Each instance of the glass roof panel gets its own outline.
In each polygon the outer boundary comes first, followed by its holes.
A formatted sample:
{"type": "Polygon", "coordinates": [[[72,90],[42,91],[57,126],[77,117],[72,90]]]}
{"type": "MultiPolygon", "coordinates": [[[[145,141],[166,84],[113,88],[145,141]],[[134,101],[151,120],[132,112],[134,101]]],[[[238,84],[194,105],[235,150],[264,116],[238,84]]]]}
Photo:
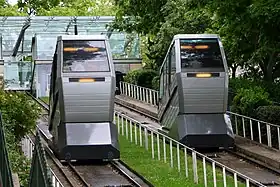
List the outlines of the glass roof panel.
{"type": "Polygon", "coordinates": [[[42,35],[36,35],[37,39],[37,59],[44,60],[52,60],[54,52],[55,52],[56,44],[57,40],[57,36],[53,35],[46,35],[40,34],[42,35]]]}
{"type": "MultiPolygon", "coordinates": [[[[110,16],[96,16],[92,17],[82,16],[77,17],[59,16],[52,17],[44,16],[35,16],[31,17],[0,17],[0,32],[3,36],[2,43],[4,54],[11,54],[17,40],[20,32],[23,26],[29,22],[30,26],[26,29],[23,41],[23,53],[31,53],[31,47],[32,37],[36,35],[38,36],[37,43],[38,54],[38,58],[43,58],[44,54],[48,58],[53,55],[56,40],[58,35],[74,34],[74,26],[76,23],[79,36],[80,35],[101,34],[106,34],[107,32],[106,25],[113,21],[114,17],[110,16]]],[[[132,46],[138,45],[139,38],[135,35],[133,40],[127,33],[114,32],[111,36],[110,40],[110,44],[113,51],[113,56],[120,58],[139,58],[139,51],[135,50],[132,52],[127,52],[127,42],[132,46]]],[[[20,47],[18,53],[22,50],[22,47],[20,47]]]]}
{"type": "Polygon", "coordinates": [[[21,30],[27,19],[26,17],[18,17],[14,16],[16,17],[0,17],[0,33],[2,33],[2,45],[3,51],[12,51],[15,44],[17,40],[19,34],[21,30]]]}

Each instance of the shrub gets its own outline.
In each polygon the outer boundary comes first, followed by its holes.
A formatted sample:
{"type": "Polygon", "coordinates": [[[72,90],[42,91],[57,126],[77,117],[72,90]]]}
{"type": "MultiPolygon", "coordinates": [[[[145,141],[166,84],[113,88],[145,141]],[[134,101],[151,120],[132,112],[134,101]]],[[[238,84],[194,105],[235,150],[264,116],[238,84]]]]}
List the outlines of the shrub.
{"type": "Polygon", "coordinates": [[[132,84],[136,84],[136,85],[148,88],[153,88],[152,80],[157,76],[157,72],[155,70],[149,69],[138,69],[140,70],[135,70],[128,72],[126,76],[124,77],[124,81],[132,84]]]}
{"type": "Polygon", "coordinates": [[[13,172],[18,174],[20,181],[21,186],[26,186],[28,185],[30,169],[31,165],[31,160],[26,157],[25,156],[22,152],[18,141],[17,143],[14,135],[5,129],[5,135],[7,146],[7,147],[9,158],[11,169],[13,172]]]}
{"type": "Polygon", "coordinates": [[[15,135],[16,141],[20,141],[25,135],[30,133],[35,128],[36,120],[38,119],[40,112],[40,108],[35,101],[31,100],[25,93],[14,93],[10,92],[8,93],[1,91],[0,92],[0,108],[3,116],[4,124],[5,124],[8,131],[15,135]]]}
{"type": "Polygon", "coordinates": [[[152,88],[155,90],[159,90],[159,85],[160,87],[159,82],[160,77],[158,76],[157,76],[153,78],[152,83],[152,88]]]}
{"type": "Polygon", "coordinates": [[[244,88],[248,88],[248,89],[253,87],[260,86],[261,86],[259,82],[261,81],[253,81],[248,79],[240,78],[231,78],[229,82],[229,86],[232,92],[237,92],[239,89],[244,88]]]}
{"type": "Polygon", "coordinates": [[[229,80],[229,94],[231,94],[235,95],[239,89],[243,88],[247,88],[248,89],[253,88],[257,86],[262,87],[265,91],[269,93],[269,96],[270,100],[275,101],[279,101],[280,99],[280,83],[268,83],[264,81],[260,80],[253,80],[242,78],[234,78],[229,80]]]}
{"type": "Polygon", "coordinates": [[[257,119],[274,124],[280,125],[280,106],[261,106],[256,109],[256,115],[257,119]]]}
{"type": "Polygon", "coordinates": [[[140,73],[140,70],[131,70],[133,71],[129,71],[124,77],[124,81],[129,83],[137,85],[137,81],[140,73]]]}
{"type": "Polygon", "coordinates": [[[259,87],[255,87],[248,89],[246,89],[242,88],[238,90],[236,95],[233,100],[232,105],[232,111],[246,116],[255,117],[254,113],[256,109],[260,106],[264,106],[272,104],[268,97],[269,96],[268,94],[263,88],[259,87]]]}
{"type": "Polygon", "coordinates": [[[0,108],[3,118],[4,129],[8,152],[12,170],[13,172],[18,173],[20,180],[21,186],[27,186],[28,179],[30,167],[30,161],[23,154],[21,150],[20,144],[20,140],[25,136],[35,129],[36,125],[36,121],[38,118],[41,111],[39,107],[36,102],[31,99],[24,93],[8,92],[0,91],[0,108]]]}

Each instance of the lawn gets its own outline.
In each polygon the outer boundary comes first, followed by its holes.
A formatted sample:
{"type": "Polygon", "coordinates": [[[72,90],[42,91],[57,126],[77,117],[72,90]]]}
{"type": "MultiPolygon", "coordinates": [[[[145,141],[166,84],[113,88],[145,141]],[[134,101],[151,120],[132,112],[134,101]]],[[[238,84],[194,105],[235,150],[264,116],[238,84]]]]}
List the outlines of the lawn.
{"type": "MultiPolygon", "coordinates": [[[[191,155],[187,153],[187,171],[188,177],[186,177],[186,169],[185,156],[184,149],[178,149],[173,146],[170,150],[170,145],[171,144],[167,143],[165,148],[166,156],[166,163],[164,160],[163,142],[160,138],[157,143],[157,136],[154,135],[153,139],[154,143],[153,146],[154,150],[154,158],[152,158],[152,150],[151,152],[152,144],[152,140],[151,135],[148,135],[148,150],[146,150],[145,146],[145,137],[143,129],[142,132],[142,140],[143,146],[141,147],[139,143],[140,137],[139,128],[134,126],[130,129],[130,124],[129,122],[126,128],[126,122],[124,121],[124,125],[120,125],[119,130],[119,138],[121,154],[121,160],[127,164],[153,184],[160,187],[164,186],[171,187],[194,186],[204,186],[204,180],[203,163],[201,160],[197,160],[197,166],[198,184],[194,184],[193,160],[191,155]],[[173,167],[171,167],[171,151],[172,149],[172,163],[173,167]],[[135,141],[135,133],[137,136],[137,141],[135,141]],[[179,153],[179,158],[178,155],[178,151],[179,153]],[[132,137],[130,136],[132,133],[132,137]]],[[[212,165],[206,163],[207,171],[206,169],[207,181],[207,186],[214,186],[213,179],[213,172],[212,165]]],[[[217,183],[217,187],[224,186],[223,176],[221,169],[216,167],[215,175],[217,183]]],[[[226,180],[227,187],[234,186],[234,182],[233,177],[227,175],[226,180]]],[[[245,186],[245,184],[239,182],[237,186],[245,186]]]]}
{"type": "Polygon", "coordinates": [[[41,97],[40,99],[46,103],[49,104],[49,97],[41,97]]]}

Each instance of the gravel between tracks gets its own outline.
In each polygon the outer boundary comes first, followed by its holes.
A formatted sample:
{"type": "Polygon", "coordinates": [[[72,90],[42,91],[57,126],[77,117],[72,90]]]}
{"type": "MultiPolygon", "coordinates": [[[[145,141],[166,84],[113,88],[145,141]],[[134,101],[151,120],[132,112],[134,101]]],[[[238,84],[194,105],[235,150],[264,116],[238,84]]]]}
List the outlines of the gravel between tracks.
{"type": "Polygon", "coordinates": [[[98,163],[100,164],[90,165],[84,165],[74,166],[76,169],[84,178],[91,186],[101,187],[108,186],[123,186],[121,187],[129,186],[133,186],[126,178],[120,175],[118,171],[117,172],[114,168],[113,169],[109,163],[98,163]]]}

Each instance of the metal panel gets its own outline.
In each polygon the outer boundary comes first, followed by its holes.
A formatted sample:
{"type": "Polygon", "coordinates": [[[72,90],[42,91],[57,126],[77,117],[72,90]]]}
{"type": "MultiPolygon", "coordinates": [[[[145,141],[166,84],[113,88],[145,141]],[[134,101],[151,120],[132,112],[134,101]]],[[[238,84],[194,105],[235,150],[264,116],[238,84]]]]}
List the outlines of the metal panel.
{"type": "Polygon", "coordinates": [[[67,141],[67,145],[102,145],[111,144],[110,126],[106,123],[84,123],[86,124],[78,123],[68,123],[66,126],[67,141]]]}
{"type": "Polygon", "coordinates": [[[68,139],[61,150],[59,157],[63,160],[66,156],[71,159],[83,160],[94,159],[118,159],[120,156],[117,131],[116,125],[111,123],[91,123],[86,124],[80,123],[72,124],[69,123],[65,124],[66,130],[65,135],[68,139]]]}
{"type": "Polygon", "coordinates": [[[191,147],[200,148],[217,148],[221,147],[226,148],[232,147],[234,144],[234,136],[231,124],[225,119],[227,118],[226,114],[191,114],[189,115],[179,115],[176,120],[176,123],[172,127],[169,133],[170,137],[174,138],[186,145],[191,147]]]}
{"type": "Polygon", "coordinates": [[[178,94],[177,90],[174,96],[173,96],[169,106],[168,107],[166,111],[163,115],[161,123],[161,125],[169,129],[170,129],[173,124],[175,121],[179,113],[179,103],[178,94]]]}
{"type": "Polygon", "coordinates": [[[204,38],[218,38],[220,37],[216,34],[178,34],[173,37],[174,39],[175,40],[184,38],[185,39],[189,39],[204,38]]]}
{"type": "Polygon", "coordinates": [[[185,76],[187,75],[182,73],[182,84],[184,103],[184,113],[224,113],[226,112],[226,108],[224,107],[225,85],[225,78],[223,77],[211,78],[193,78],[187,77],[185,76]]]}
{"type": "Polygon", "coordinates": [[[75,35],[61,35],[63,36],[58,36],[58,40],[57,38],[58,41],[65,40],[104,40],[108,39],[107,36],[103,35],[77,35],[79,36],[75,35]]]}
{"type": "Polygon", "coordinates": [[[66,122],[97,122],[112,121],[112,114],[110,111],[110,102],[112,91],[111,89],[112,79],[107,82],[82,83],[76,83],[72,82],[63,84],[64,100],[64,104],[66,116],[65,117],[66,122]]]}

